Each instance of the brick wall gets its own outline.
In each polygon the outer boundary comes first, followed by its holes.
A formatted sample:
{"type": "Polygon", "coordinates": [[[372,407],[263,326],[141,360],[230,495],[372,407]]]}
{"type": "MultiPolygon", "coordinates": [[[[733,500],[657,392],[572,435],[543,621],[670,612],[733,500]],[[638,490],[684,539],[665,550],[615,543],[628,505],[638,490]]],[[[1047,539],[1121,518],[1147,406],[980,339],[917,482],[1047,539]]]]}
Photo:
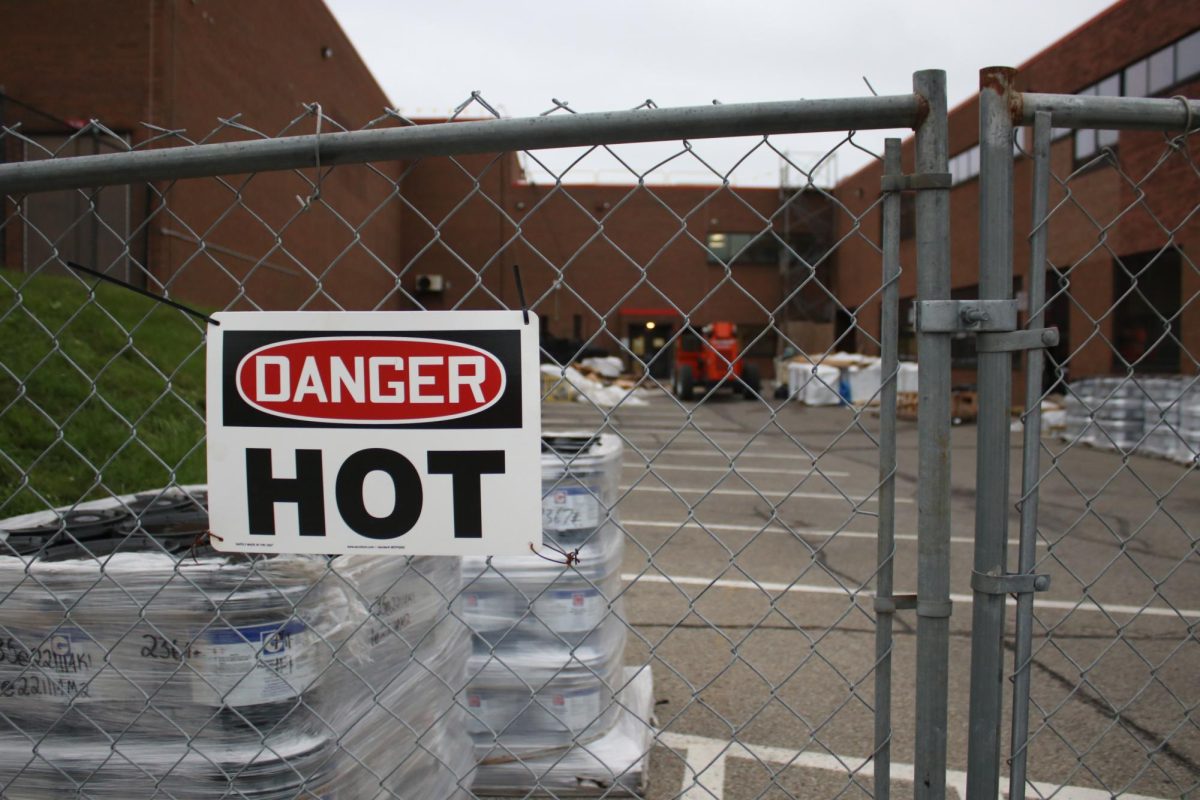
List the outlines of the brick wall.
{"type": "MultiPolygon", "coordinates": [[[[1061,268],[1078,261],[1070,289],[1076,303],[1070,310],[1071,376],[1110,372],[1112,361],[1113,318],[1103,314],[1113,299],[1112,255],[1130,255],[1162,247],[1168,238],[1154,216],[1171,228],[1185,256],[1181,292],[1184,303],[1200,290],[1200,278],[1186,260],[1200,254],[1200,221],[1187,216],[1195,206],[1200,183],[1188,159],[1177,153],[1137,188],[1110,169],[1099,169],[1071,181],[1073,201],[1055,215],[1050,228],[1048,258],[1061,268]],[[1107,227],[1126,207],[1132,209],[1107,229],[1105,244],[1097,248],[1098,230],[1079,207],[1107,227]]],[[[1017,86],[1026,91],[1071,93],[1090,85],[1200,26],[1200,7],[1168,0],[1124,0],[1019,66],[1017,86]]],[[[954,188],[951,195],[951,255],[953,287],[969,287],[978,283],[979,181],[973,179],[954,188]]],[[[838,295],[850,308],[864,304],[858,321],[874,334],[878,330],[878,302],[866,301],[879,271],[878,255],[862,241],[851,240],[837,251],[836,282],[838,295]]],[[[1014,162],[1014,275],[1028,276],[1032,161],[1025,157],[1014,162]]],[[[1162,133],[1121,132],[1118,150],[1123,169],[1138,183],[1166,152],[1162,133]]],[[[873,164],[842,182],[835,193],[850,210],[859,215],[878,197],[881,168],[873,164]]],[[[952,156],[978,143],[978,100],[974,97],[952,110],[949,120],[949,151],[952,156]]],[[[1181,371],[1194,373],[1200,349],[1200,309],[1194,302],[1186,307],[1180,321],[1184,345],[1193,354],[1182,358],[1181,371]]],[[[915,296],[915,240],[902,241],[900,297],[915,296]]],[[[1052,169],[1057,176],[1070,175],[1074,168],[1071,136],[1052,144],[1052,169]]],[[[877,210],[864,217],[861,228],[877,238],[880,224],[877,210]]],[[[1200,82],[1172,88],[1169,93],[1200,97],[1200,82]]],[[[904,170],[912,170],[913,144],[911,136],[903,144],[904,170]]],[[[956,383],[974,382],[974,371],[954,371],[956,383]]],[[[840,215],[838,230],[842,236],[853,226],[850,215],[840,215]]],[[[1200,142],[1191,137],[1192,162],[1200,155],[1200,142]]],[[[1024,393],[1020,377],[1016,376],[1015,397],[1024,393]]],[[[1052,191],[1052,206],[1063,195],[1052,191]]]]}
{"type": "MultiPolygon", "coordinates": [[[[389,102],[329,12],[320,0],[222,0],[84,3],[48,0],[39,3],[0,3],[0,54],[5,92],[65,120],[96,118],[137,143],[151,135],[142,122],[184,131],[195,140],[207,136],[219,120],[241,113],[240,122],[274,136],[304,111],[302,103],[321,102],[324,113],[352,130],[381,115],[389,102]]],[[[308,195],[309,185],[292,173],[230,178],[231,189],[212,180],[183,181],[172,187],[164,210],[144,186],[132,187],[129,196],[133,229],[152,211],[147,236],[135,240],[135,256],[146,260],[155,281],[168,282],[172,293],[210,307],[290,308],[310,301],[309,307],[371,308],[394,287],[394,279],[361,244],[389,266],[400,261],[400,204],[391,201],[359,236],[319,205],[299,216],[296,195],[308,195]],[[313,275],[322,275],[332,301],[314,297],[313,275]],[[202,252],[190,239],[199,234],[216,248],[202,252]]],[[[352,227],[361,224],[388,196],[393,186],[357,168],[335,173],[322,185],[322,195],[352,227]]],[[[22,229],[9,225],[6,254],[7,266],[20,268],[22,229]]],[[[216,133],[209,141],[245,140],[250,134],[230,129],[216,133]]],[[[306,119],[292,133],[313,133],[316,120],[306,119]]],[[[394,178],[403,165],[389,164],[379,168],[394,178]]],[[[43,130],[61,130],[53,123],[40,119],[43,130]]]]}

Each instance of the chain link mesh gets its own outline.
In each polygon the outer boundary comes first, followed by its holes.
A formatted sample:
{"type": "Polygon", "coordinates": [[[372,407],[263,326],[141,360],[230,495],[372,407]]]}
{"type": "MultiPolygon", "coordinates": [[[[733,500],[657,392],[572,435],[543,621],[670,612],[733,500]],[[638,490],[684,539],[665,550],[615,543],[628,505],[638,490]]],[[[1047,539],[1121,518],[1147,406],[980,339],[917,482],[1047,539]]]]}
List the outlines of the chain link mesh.
{"type": "Polygon", "coordinates": [[[1194,254],[1200,241],[1196,134],[1054,130],[1047,218],[1037,227],[1047,232],[1045,323],[1060,328],[1061,343],[1049,351],[1042,393],[1041,468],[1034,485],[1038,494],[1038,556],[1035,571],[1053,576],[1053,590],[1034,600],[1029,737],[1012,747],[1025,751],[1030,765],[1029,796],[1051,797],[1055,787],[1034,781],[1041,765],[1053,765],[1061,782],[1100,789],[1107,795],[1192,796],[1200,778],[1200,742],[1196,714],[1200,654],[1195,632],[1200,613],[1197,541],[1197,467],[1200,450],[1200,392],[1195,321],[1200,278],[1194,254]]]}
{"type": "MultiPolygon", "coordinates": [[[[837,300],[831,265],[847,241],[878,263],[878,198],[859,198],[854,211],[812,177],[824,162],[860,145],[851,131],[814,163],[795,163],[772,138],[746,139],[742,156],[723,167],[690,141],[640,167],[640,155],[614,145],[571,152],[479,155],[241,175],[9,197],[4,208],[0,316],[6,348],[0,359],[0,516],[34,515],[6,523],[0,601],[0,793],[78,791],[81,796],[430,797],[481,792],[709,797],[840,796],[872,795],[875,540],[879,485],[879,380],[852,404],[830,357],[851,344],[878,352],[880,331],[837,300]],[[608,438],[622,455],[611,491],[585,487],[621,554],[612,577],[563,564],[534,588],[502,559],[446,570],[447,559],[223,559],[205,542],[203,322],[65,269],[70,259],[205,310],[517,308],[510,268],[519,262],[529,305],[543,319],[544,427],[608,438]],[[535,672],[487,637],[467,638],[484,586],[520,601],[503,633],[539,624],[572,655],[535,672]],[[672,358],[703,325],[737,322],[745,356],[733,361],[714,347],[716,380],[688,397],[672,358]],[[569,724],[566,744],[523,747],[519,728],[538,712],[562,720],[556,682],[572,669],[609,686],[569,724]],[[772,151],[802,183],[779,190],[734,188],[739,167],[756,151],[772,151]],[[518,709],[490,717],[463,687],[493,669],[520,686],[518,709]],[[600,613],[568,636],[552,609],[557,584],[598,594],[600,613]],[[621,184],[577,187],[570,179],[602,154],[627,171],[621,184]],[[704,186],[658,186],[656,175],[678,166],[707,174],[704,186]],[[580,361],[615,355],[626,379],[600,382],[580,361]],[[772,395],[775,354],[785,353],[801,383],[772,395]],[[627,745],[616,760],[604,736],[615,724],[627,745]],[[602,642],[595,662],[582,657],[584,639],[602,642]],[[795,394],[826,397],[826,407],[803,406],[795,394]]],[[[265,131],[234,115],[200,137],[161,128],[134,137],[95,122],[56,140],[5,127],[2,142],[31,160],[76,155],[84,144],[118,151],[264,139],[345,129],[314,103],[281,129],[265,131]]],[[[576,456],[552,450],[545,491],[566,491],[576,456]]],[[[897,514],[901,550],[911,555],[916,508],[902,496],[897,514]]],[[[499,116],[478,92],[456,108],[455,121],[499,116]]],[[[908,734],[891,743],[895,760],[912,760],[908,734]]],[[[389,111],[370,128],[419,124],[389,111]]],[[[911,656],[912,630],[900,622],[901,650],[911,656]]],[[[545,114],[576,113],[557,100],[545,114]]]]}

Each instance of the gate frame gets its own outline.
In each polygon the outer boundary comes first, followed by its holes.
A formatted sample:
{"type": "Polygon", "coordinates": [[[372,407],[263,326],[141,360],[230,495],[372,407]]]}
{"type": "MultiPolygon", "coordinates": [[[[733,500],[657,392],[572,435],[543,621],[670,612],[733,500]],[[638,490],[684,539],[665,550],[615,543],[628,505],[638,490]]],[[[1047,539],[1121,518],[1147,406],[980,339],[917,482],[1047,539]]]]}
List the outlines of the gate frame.
{"type": "MultiPolygon", "coordinates": [[[[977,495],[972,639],[967,780],[967,800],[995,800],[999,797],[1004,667],[1005,612],[1008,593],[1017,596],[1013,669],[1010,798],[1024,798],[1026,786],[1034,593],[1049,588],[1049,576],[1034,574],[1040,470],[1040,400],[1045,348],[1057,343],[1057,334],[1043,330],[1044,281],[1034,279],[1028,289],[1031,315],[1025,328],[1012,334],[1014,340],[1026,333],[1019,347],[979,351],[979,409],[977,433],[977,495]],[[1023,429],[1018,571],[1007,572],[1010,442],[1011,358],[1021,350],[1029,350],[1025,368],[1027,418],[1023,429]]],[[[1034,170],[1031,231],[1031,276],[1044,274],[1047,237],[1051,134],[1053,128],[1186,131],[1200,119],[1200,100],[1087,96],[1022,92],[1016,88],[1017,70],[1009,67],[990,67],[980,70],[980,194],[979,282],[981,299],[1012,302],[1013,259],[1013,132],[1032,124],[1034,170]]]]}

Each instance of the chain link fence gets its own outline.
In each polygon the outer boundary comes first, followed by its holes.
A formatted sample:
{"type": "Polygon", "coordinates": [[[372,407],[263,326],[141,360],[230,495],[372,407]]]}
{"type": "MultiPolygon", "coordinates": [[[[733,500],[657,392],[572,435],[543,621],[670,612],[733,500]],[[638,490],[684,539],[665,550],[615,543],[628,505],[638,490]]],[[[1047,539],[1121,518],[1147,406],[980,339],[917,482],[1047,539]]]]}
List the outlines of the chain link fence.
{"type": "MultiPolygon", "coordinates": [[[[1018,576],[1043,575],[1050,585],[1008,586],[1017,593],[1015,629],[1003,642],[1015,655],[1003,674],[1013,682],[1011,741],[1004,751],[1011,765],[1009,796],[1051,797],[1064,782],[1094,789],[1106,796],[1186,797],[1195,794],[1200,776],[1200,738],[1196,716],[1200,601],[1196,544],[1198,456],[1197,309],[1200,275],[1193,256],[1200,239],[1195,102],[1010,93],[1028,128],[1017,127],[1016,254],[1028,302],[1027,329],[1058,328],[1057,342],[1025,356],[1025,371],[1012,373],[1026,400],[1012,430],[1024,430],[1017,510],[1000,515],[1002,531],[1019,524],[1018,576]],[[1035,780],[1053,769],[1057,781],[1035,780]]],[[[986,767],[987,749],[1002,743],[975,739],[980,792],[999,778],[999,758],[986,767]]],[[[982,663],[972,679],[1001,692],[982,663]]]]}
{"type": "MultiPolygon", "coordinates": [[[[38,152],[6,167],[0,315],[0,528],[0,793],[5,796],[326,798],[566,795],[682,797],[887,796],[890,773],[905,785],[919,749],[908,728],[892,737],[891,670],[945,697],[936,676],[912,675],[913,629],[899,621],[894,643],[892,581],[915,585],[916,503],[895,487],[899,194],[843,198],[811,177],[842,151],[866,151],[855,130],[919,125],[928,109],[917,95],[659,111],[650,103],[596,120],[557,100],[541,119],[504,120],[476,93],[444,125],[418,123],[391,112],[350,133],[315,103],[281,129],[263,131],[236,115],[199,137],[175,130],[112,131],[95,121],[57,147],[6,127],[5,152],[38,152]],[[519,264],[528,306],[542,322],[544,548],[523,558],[222,557],[209,547],[204,484],[204,321],[73,269],[71,261],[200,310],[400,310],[522,307],[510,270],[519,264]],[[875,264],[883,319],[866,319],[840,301],[832,266],[839,257],[875,264]],[[738,168],[754,152],[772,152],[806,180],[785,190],[736,188],[738,168]],[[792,163],[773,135],[845,130],[814,163],[792,163]],[[572,174],[602,159],[627,171],[619,185],[572,185],[572,174]],[[703,185],[656,186],[655,175],[677,166],[707,174],[703,185]],[[708,156],[703,137],[744,135],[734,160],[708,156]],[[102,142],[118,154],[66,160],[84,139],[102,142]],[[666,140],[648,156],[624,142],[666,140]]],[[[898,142],[889,146],[888,174],[900,174],[898,142]]],[[[912,436],[900,458],[916,459],[912,436]]]]}

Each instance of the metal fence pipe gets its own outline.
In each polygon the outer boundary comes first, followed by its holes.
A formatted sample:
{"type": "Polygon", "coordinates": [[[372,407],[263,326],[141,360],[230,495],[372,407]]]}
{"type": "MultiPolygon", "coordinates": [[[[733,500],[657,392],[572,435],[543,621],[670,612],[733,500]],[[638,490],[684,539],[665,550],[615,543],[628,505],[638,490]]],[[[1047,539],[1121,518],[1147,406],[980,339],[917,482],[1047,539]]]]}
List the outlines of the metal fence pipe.
{"type": "MultiPolygon", "coordinates": [[[[1045,360],[1045,350],[1034,349],[1027,352],[1027,364],[1023,442],[1022,483],[1018,573],[1032,574],[1036,564],[1038,493],[1040,470],[1042,378],[1045,360]]],[[[1048,201],[1050,173],[1051,113],[1040,110],[1036,115],[1033,134],[1034,178],[1033,182],[1031,250],[1027,286],[1030,313],[1028,329],[1043,328],[1045,312],[1045,267],[1047,251],[1048,201]]],[[[1026,771],[1026,749],[1029,719],[1030,663],[1032,647],[1033,593],[1018,594],[1016,614],[1010,784],[1009,797],[1023,797],[1026,771]]]]}
{"type": "MultiPolygon", "coordinates": [[[[949,641],[950,501],[950,338],[944,334],[918,332],[919,370],[918,427],[919,432],[917,665],[915,767],[915,800],[939,800],[945,796],[949,641]]],[[[949,189],[926,189],[916,193],[917,288],[919,301],[950,299],[949,225],[949,189]]],[[[925,98],[930,112],[916,132],[916,173],[920,175],[948,173],[948,138],[944,70],[926,70],[914,74],[914,90],[925,98]]]]}
{"type": "MultiPolygon", "coordinates": [[[[876,597],[891,598],[893,593],[896,449],[896,421],[899,317],[898,306],[899,259],[901,195],[892,191],[884,198],[882,206],[882,280],[880,337],[881,351],[879,502],[878,510],[876,597]]],[[[876,616],[874,783],[875,800],[888,800],[890,794],[891,692],[893,632],[893,611],[880,609],[876,616]]],[[[899,176],[902,172],[900,139],[890,138],[885,141],[884,175],[899,176]]]]}
{"type": "Polygon", "coordinates": [[[1019,121],[1025,124],[1033,124],[1038,112],[1047,111],[1051,113],[1054,126],[1070,128],[1139,129],[1148,130],[1183,130],[1190,124],[1193,129],[1200,123],[1200,100],[1175,98],[1152,98],[1085,96],[1032,93],[1016,94],[1019,121]]]}
{"type": "Polygon", "coordinates": [[[873,97],[788,101],[556,115],[397,127],[67,158],[0,165],[0,194],[25,193],[141,182],[281,170],[427,157],[656,141],[815,132],[916,127],[924,113],[924,102],[914,94],[873,97]]]}
{"type": "MultiPolygon", "coordinates": [[[[1013,125],[1010,110],[1015,69],[994,66],[980,71],[980,225],[979,286],[981,300],[1004,300],[1012,297],[1012,175],[1013,125]]],[[[1011,381],[1012,354],[1005,352],[979,352],[977,364],[978,401],[976,501],[974,571],[995,577],[1005,575],[1008,512],[1011,381]]],[[[974,591],[973,606],[967,791],[968,800],[996,799],[999,787],[1005,595],[974,591]]]]}

